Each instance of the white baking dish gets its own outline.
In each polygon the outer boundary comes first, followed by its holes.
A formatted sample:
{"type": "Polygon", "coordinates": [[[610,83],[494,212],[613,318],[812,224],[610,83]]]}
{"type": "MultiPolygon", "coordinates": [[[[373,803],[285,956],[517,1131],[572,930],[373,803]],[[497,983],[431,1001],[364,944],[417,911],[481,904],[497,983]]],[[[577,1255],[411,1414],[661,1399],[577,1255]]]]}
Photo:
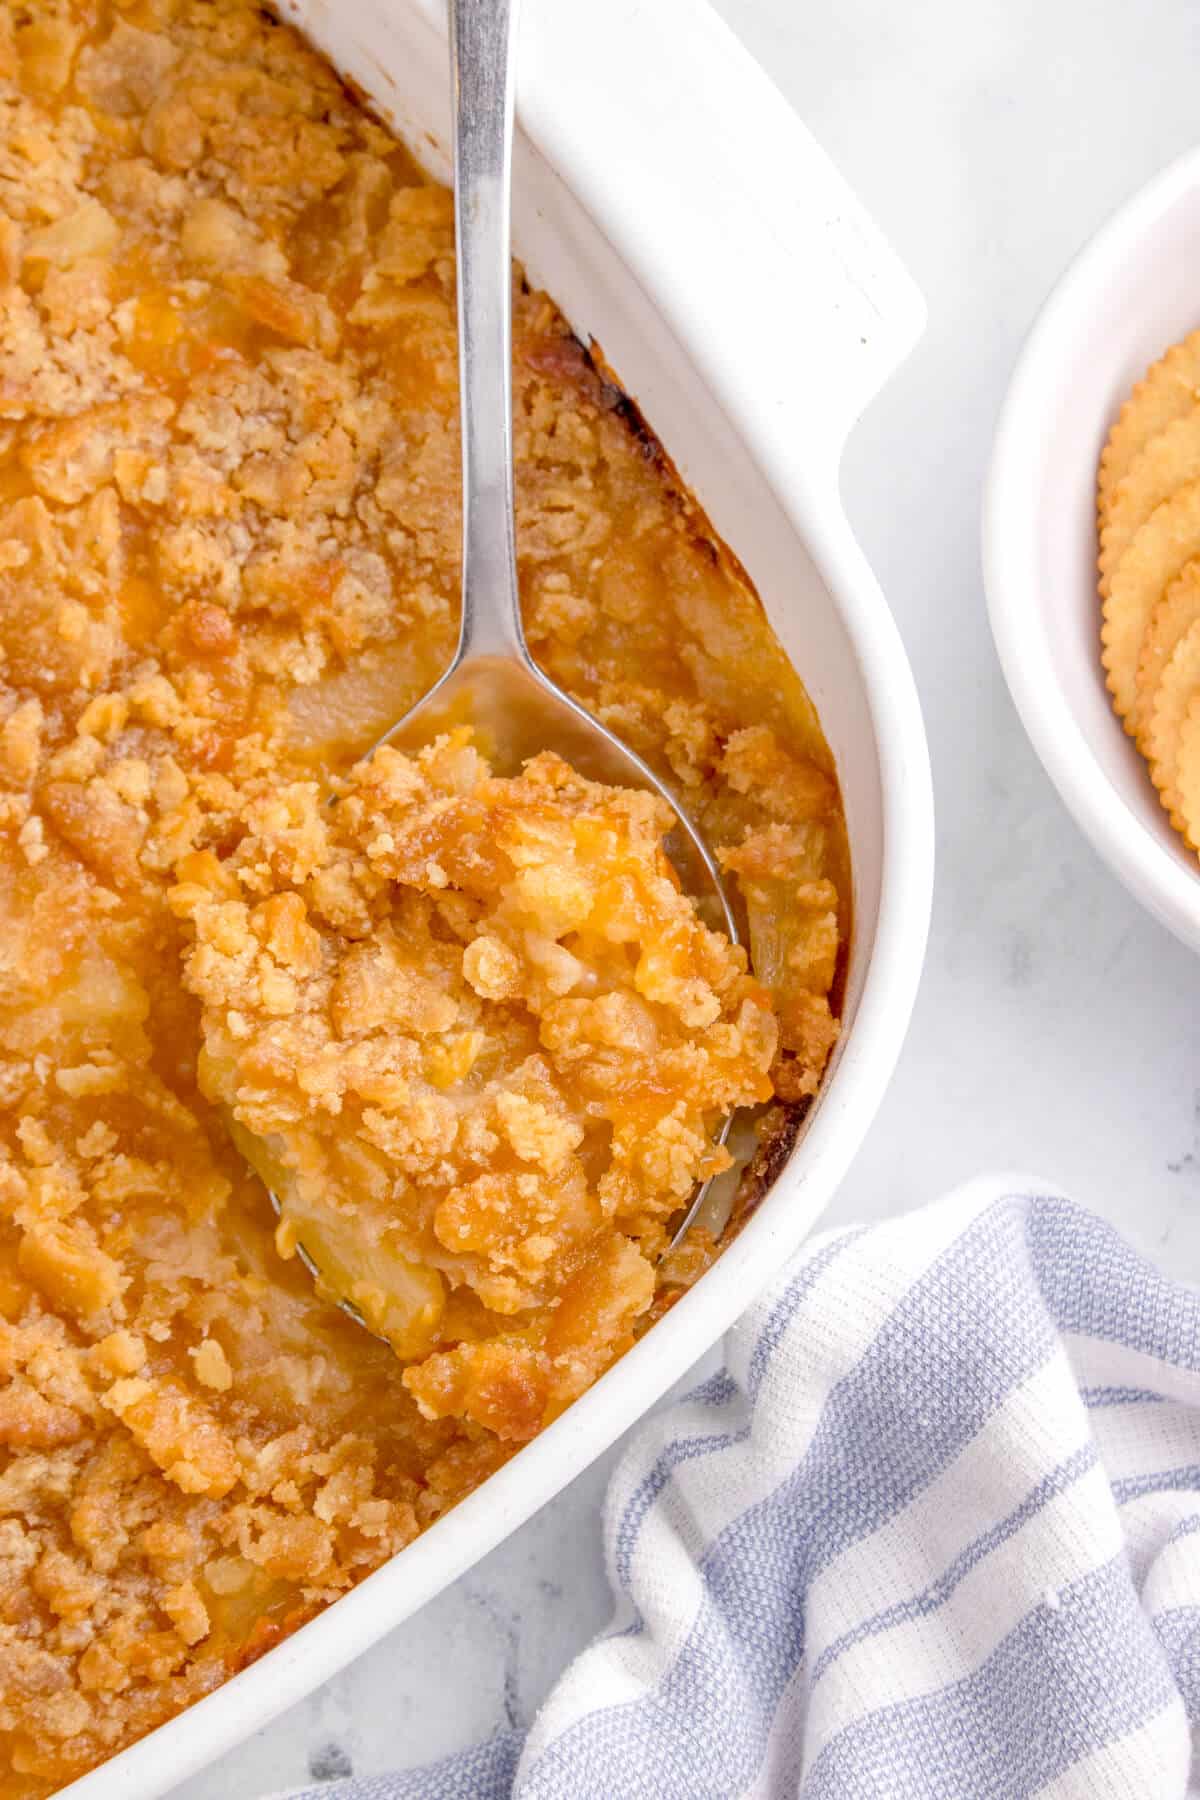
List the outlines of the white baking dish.
{"type": "MultiPolygon", "coordinates": [[[[163,1792],[311,1690],[460,1575],[577,1474],[713,1343],[806,1233],[834,1190],[878,1106],[906,1029],[923,956],[932,880],[932,804],[926,748],[915,690],[896,629],[839,505],[838,466],[848,428],[920,333],[922,299],[828,161],[724,26],[697,0],[527,0],[523,28],[514,209],[517,251],[586,339],[595,339],[749,573],[819,709],[840,770],[854,863],[856,917],[843,1035],[834,1067],[791,1160],[750,1224],[702,1282],[625,1358],[536,1441],[387,1566],[223,1688],[70,1787],[75,1800],[144,1800],[163,1792]]],[[[430,165],[444,172],[447,90],[444,12],[433,0],[286,0],[282,7],[375,103],[430,165]]]]}

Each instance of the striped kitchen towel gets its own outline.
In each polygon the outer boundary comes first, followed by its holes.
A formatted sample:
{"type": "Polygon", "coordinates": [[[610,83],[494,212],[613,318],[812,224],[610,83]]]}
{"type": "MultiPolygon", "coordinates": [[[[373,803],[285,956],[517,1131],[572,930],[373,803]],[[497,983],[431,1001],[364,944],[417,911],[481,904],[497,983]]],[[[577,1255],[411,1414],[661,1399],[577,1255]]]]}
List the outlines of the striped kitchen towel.
{"type": "Polygon", "coordinates": [[[1200,1290],[1162,1274],[1093,1214],[1030,1183],[984,1178],[916,1215],[814,1239],[729,1335],[724,1372],[641,1428],[611,1483],[604,1531],[617,1612],[611,1626],[563,1675],[528,1734],[508,1733],[431,1767],[308,1791],[322,1800],[837,1800],[1009,1800],[1034,1794],[1082,1800],[1173,1800],[1186,1795],[1200,1710],[1200,1290]]]}

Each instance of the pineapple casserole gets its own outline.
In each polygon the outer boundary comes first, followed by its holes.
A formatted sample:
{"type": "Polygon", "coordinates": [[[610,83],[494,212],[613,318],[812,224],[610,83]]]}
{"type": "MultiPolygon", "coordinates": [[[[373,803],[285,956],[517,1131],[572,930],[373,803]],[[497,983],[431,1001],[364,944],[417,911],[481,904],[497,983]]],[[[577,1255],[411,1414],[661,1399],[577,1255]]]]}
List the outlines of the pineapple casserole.
{"type": "Polygon", "coordinates": [[[591,785],[550,753],[501,778],[463,731],[414,752],[364,753],[450,660],[459,606],[458,434],[452,203],[293,32],[242,0],[0,0],[0,1800],[38,1800],[222,1682],[386,1560],[508,1458],[653,1324],[717,1250],[700,1230],[666,1255],[672,1217],[727,1159],[716,1132],[731,1107],[754,1106],[759,1145],[736,1188],[734,1230],[796,1134],[835,1041],[851,887],[835,772],[816,717],[753,592],[633,410],[546,299],[515,276],[514,388],[520,578],[528,641],[545,670],[674,783],[723,862],[749,955],[703,925],[663,855],[664,811],[653,796],[591,785]],[[332,1304],[353,1299],[375,1336],[332,1304]]]}
{"type": "Polygon", "coordinates": [[[518,779],[496,779],[462,730],[411,759],[385,746],[359,767],[332,809],[311,780],[251,792],[236,848],[223,863],[208,849],[186,858],[170,904],[195,926],[184,981],[203,1003],[201,1089],[228,1109],[283,1207],[277,1243],[286,1255],[301,1238],[330,1293],[345,1296],[410,1365],[402,1378],[426,1418],[462,1417],[508,1439],[528,1437],[587,1385],[651,1304],[666,1218],[731,1158],[711,1141],[710,1124],[739,1105],[769,1100],[777,1031],[767,992],[745,973],[745,953],[702,925],[660,848],[672,814],[658,796],[588,784],[552,753],[533,759],[518,779]]]}

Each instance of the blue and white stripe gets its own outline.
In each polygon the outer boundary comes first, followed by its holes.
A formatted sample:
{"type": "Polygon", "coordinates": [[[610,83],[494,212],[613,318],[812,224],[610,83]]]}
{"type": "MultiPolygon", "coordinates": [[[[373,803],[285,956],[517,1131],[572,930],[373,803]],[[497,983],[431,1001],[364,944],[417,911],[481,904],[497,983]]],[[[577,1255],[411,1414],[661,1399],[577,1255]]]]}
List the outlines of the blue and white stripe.
{"type": "Polygon", "coordinates": [[[563,1676],[523,1743],[512,1733],[430,1769],[320,1791],[343,1800],[868,1800],[1010,1800],[1039,1793],[1063,1800],[1183,1800],[1200,1720],[1200,1291],[1161,1275],[1102,1222],[1066,1199],[983,1179],[918,1215],[815,1240],[730,1334],[724,1373],[646,1426],[616,1472],[608,1499],[605,1541],[617,1608],[612,1626],[563,1676]]]}

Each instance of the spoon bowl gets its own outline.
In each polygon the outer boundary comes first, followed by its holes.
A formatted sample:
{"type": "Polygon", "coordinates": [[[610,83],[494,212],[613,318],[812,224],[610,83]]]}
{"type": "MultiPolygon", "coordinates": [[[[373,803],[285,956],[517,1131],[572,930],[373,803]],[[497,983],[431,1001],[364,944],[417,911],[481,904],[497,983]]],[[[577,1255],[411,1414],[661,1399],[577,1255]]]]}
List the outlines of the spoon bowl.
{"type": "Polygon", "coordinates": [[[530,758],[551,749],[587,780],[607,785],[652,790],[670,805],[676,820],[663,845],[683,888],[708,926],[739,942],[737,922],[712,851],[669,786],[638,756],[528,660],[483,654],[456,661],[435,686],[377,742],[413,751],[455,727],[469,726],[479,749],[498,776],[515,776],[530,758]]]}

